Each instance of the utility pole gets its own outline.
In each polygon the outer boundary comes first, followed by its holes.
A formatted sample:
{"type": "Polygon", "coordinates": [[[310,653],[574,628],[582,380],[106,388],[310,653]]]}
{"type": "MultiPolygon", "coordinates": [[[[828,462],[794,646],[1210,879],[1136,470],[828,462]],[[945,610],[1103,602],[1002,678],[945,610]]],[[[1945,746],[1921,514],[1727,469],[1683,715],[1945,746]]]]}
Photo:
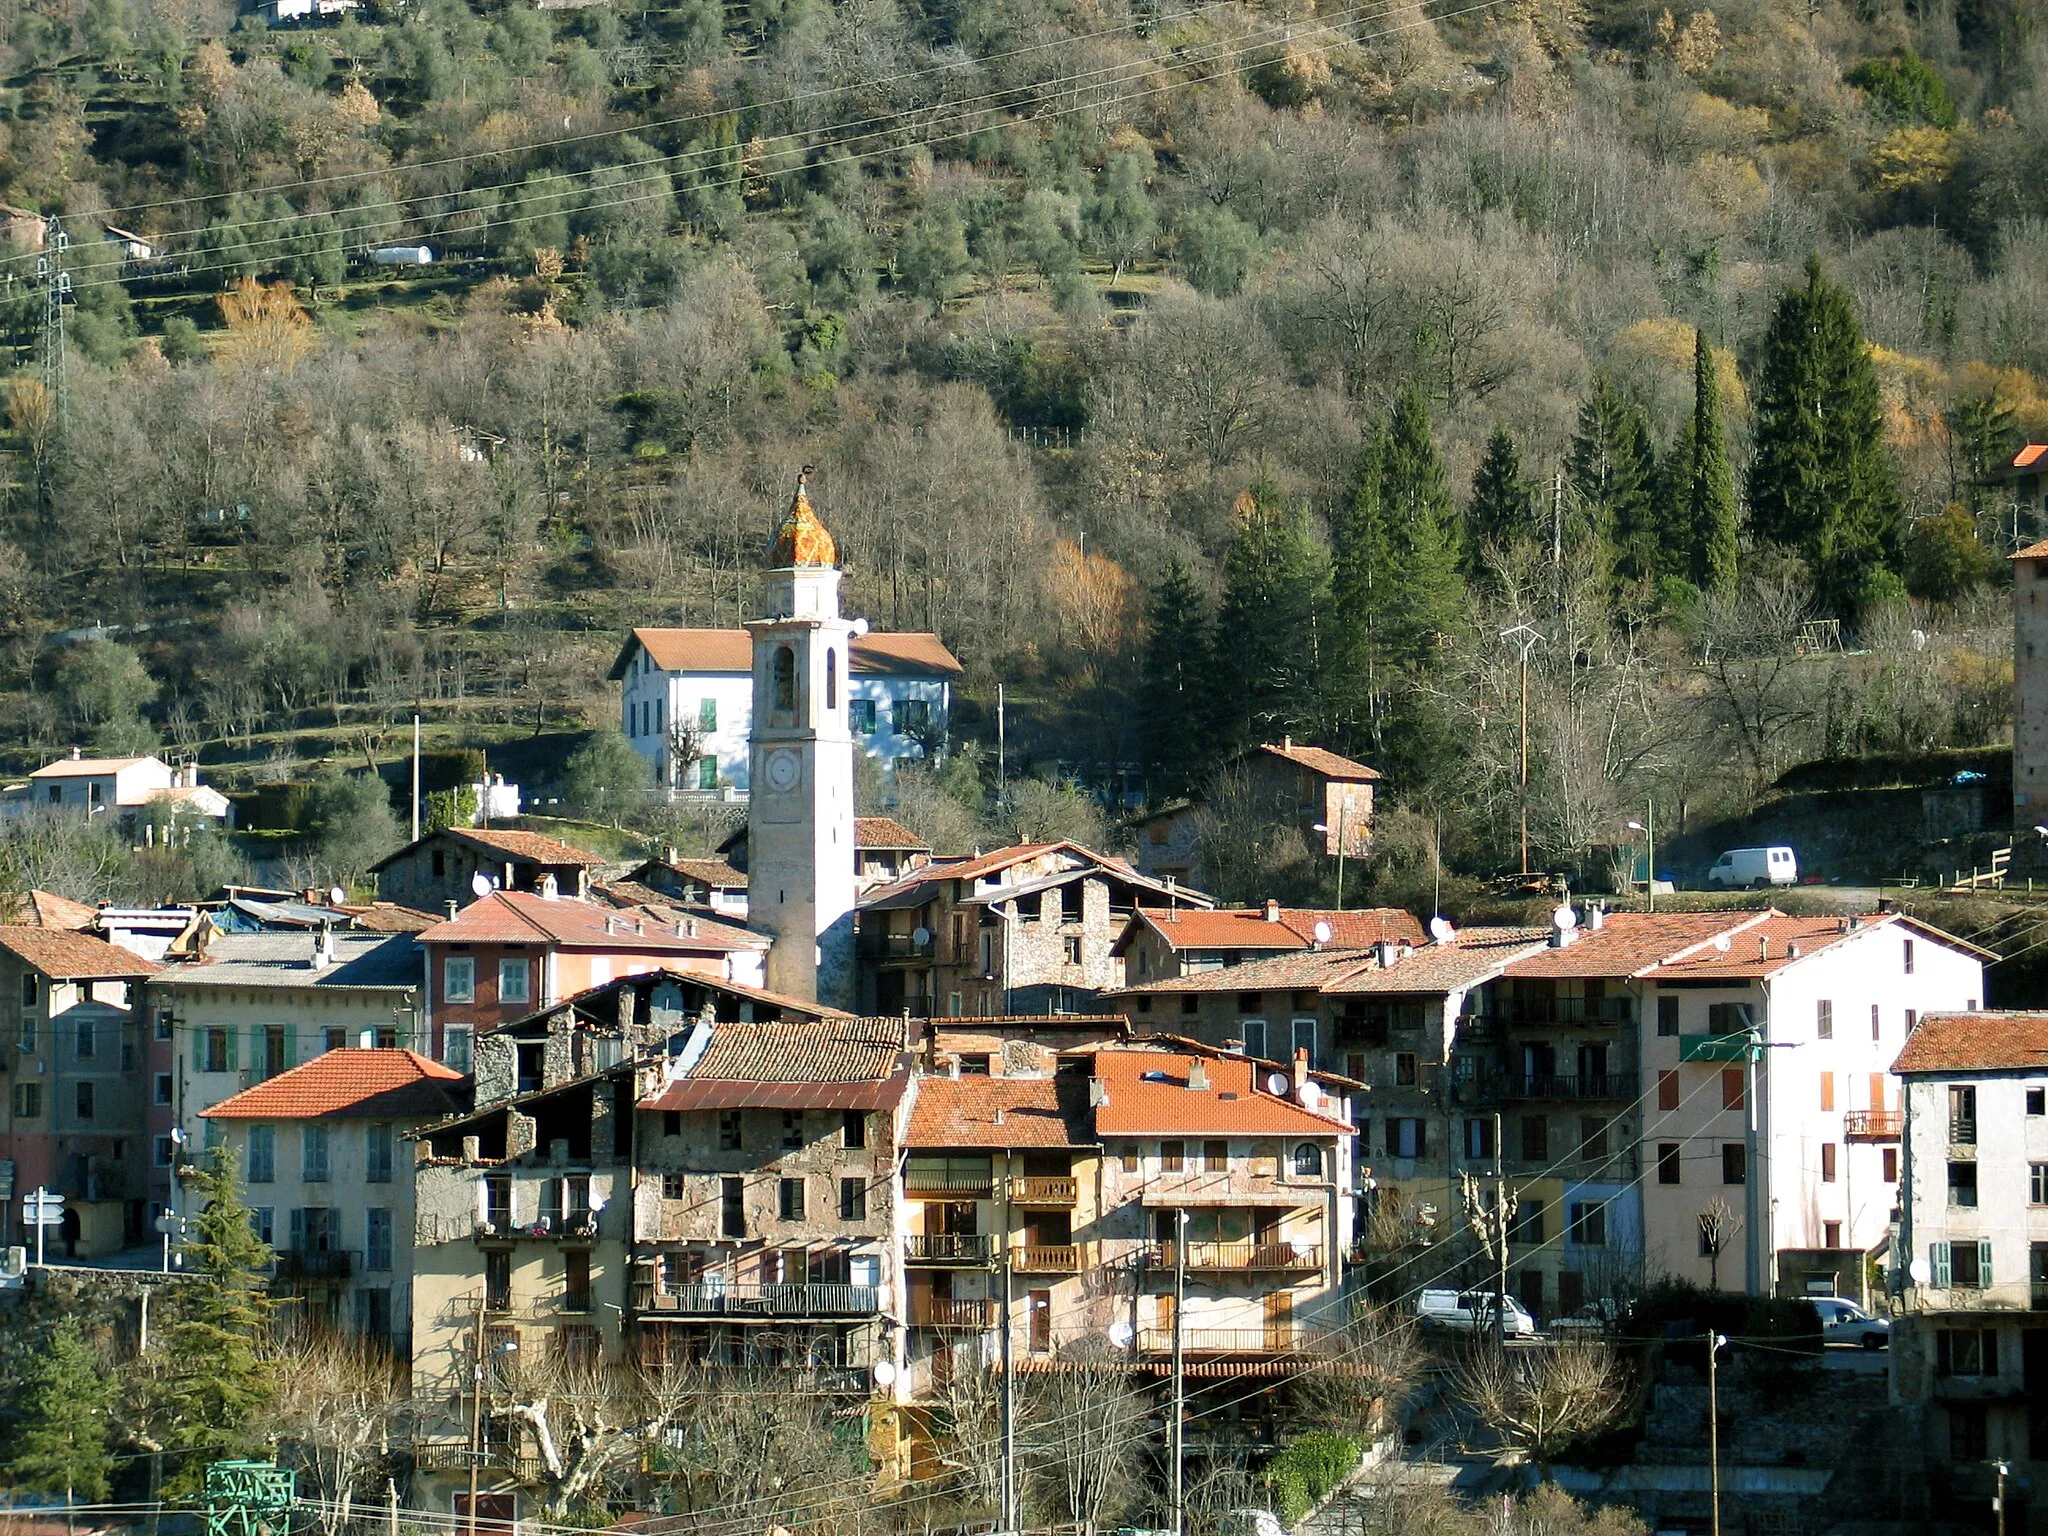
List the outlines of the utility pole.
{"type": "Polygon", "coordinates": [[[1504,1352],[1507,1338],[1506,1307],[1508,1235],[1518,1209],[1518,1197],[1509,1191],[1505,1180],[1500,1115],[1496,1112],[1492,1118],[1495,1170],[1493,1200],[1489,1207],[1479,1180],[1467,1171],[1460,1174],[1461,1199],[1468,1227],[1491,1263],[1496,1281],[1496,1318],[1494,1330],[1497,1344],[1504,1352]]]}
{"type": "Polygon", "coordinates": [[[387,1536],[399,1536],[399,1498],[395,1480],[387,1477],[387,1536]]]}
{"type": "Polygon", "coordinates": [[[1744,1198],[1745,1204],[1745,1287],[1748,1295],[1763,1295],[1764,1254],[1760,1229],[1759,1109],[1759,1064],[1763,1053],[1760,1032],[1753,1024],[1743,1039],[1745,1134],[1744,1198]]]}
{"type": "Polygon", "coordinates": [[[488,1298],[480,1295],[476,1314],[473,1371],[473,1398],[470,1431],[466,1536],[476,1536],[480,1465],[482,1454],[482,1420],[485,1383],[485,1309],[488,1298]]]}
{"type": "Polygon", "coordinates": [[[1175,1210],[1174,1299],[1171,1364],[1172,1380],[1172,1403],[1170,1423],[1171,1469],[1171,1530],[1174,1536],[1185,1536],[1185,1484],[1184,1477],[1185,1439],[1184,1308],[1186,1291],[1187,1213],[1185,1206],[1175,1210]]]}
{"type": "Polygon", "coordinates": [[[45,227],[48,253],[37,258],[37,275],[44,294],[44,318],[42,344],[43,381],[55,410],[60,432],[68,423],[68,372],[66,354],[64,308],[72,293],[72,283],[65,256],[71,242],[60,217],[52,216],[45,227]]]}
{"type": "Polygon", "coordinates": [[[2010,1468],[2009,1462],[2001,1459],[1995,1465],[1997,1480],[1994,1507],[1997,1536],[2006,1536],[2007,1529],[2006,1514],[2006,1486],[2010,1468]]]}
{"type": "Polygon", "coordinates": [[[998,767],[998,807],[1006,803],[1006,710],[1005,685],[998,681],[997,704],[998,767]]]}
{"type": "Polygon", "coordinates": [[[1546,637],[1529,625],[1521,624],[1501,632],[1499,639],[1519,647],[1520,687],[1520,740],[1519,755],[1520,843],[1521,873],[1526,876],[1530,871],[1528,821],[1528,750],[1529,654],[1536,644],[1545,642],[1546,637]]]}
{"type": "Polygon", "coordinates": [[[1646,860],[1647,868],[1645,891],[1648,912],[1655,912],[1654,829],[1654,802],[1652,798],[1647,809],[1645,822],[1628,821],[1626,825],[1629,830],[1643,831],[1646,839],[1646,860]]]}
{"type": "Polygon", "coordinates": [[[416,713],[413,719],[413,744],[411,778],[411,841],[417,842],[421,835],[421,717],[416,713]]]}
{"type": "Polygon", "coordinates": [[[1005,1200],[999,1267],[1001,1291],[1000,1368],[1000,1431],[1001,1437],[999,1482],[1000,1530],[1007,1535],[1017,1531],[1015,1467],[1014,1364],[1012,1333],[1012,1277],[1010,1261],[1008,1209],[1005,1200]]]}
{"type": "Polygon", "coordinates": [[[1721,1518],[1718,1449],[1718,1410],[1717,1363],[1718,1349],[1727,1343],[1726,1337],[1710,1331],[1706,1336],[1708,1350],[1711,1528],[1711,1536],[1721,1536],[1721,1518]]]}

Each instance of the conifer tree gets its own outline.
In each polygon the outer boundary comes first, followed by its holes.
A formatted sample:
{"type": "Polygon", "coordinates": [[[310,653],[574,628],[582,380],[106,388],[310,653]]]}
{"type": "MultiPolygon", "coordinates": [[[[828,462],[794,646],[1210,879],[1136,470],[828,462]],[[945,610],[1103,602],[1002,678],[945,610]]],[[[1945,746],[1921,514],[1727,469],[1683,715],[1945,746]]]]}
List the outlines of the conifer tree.
{"type": "Polygon", "coordinates": [[[1155,775],[1157,788],[1168,794],[1185,793],[1198,767],[1208,755],[1211,660],[1211,630],[1205,597],[1178,555],[1170,558],[1150,605],[1140,684],[1141,734],[1146,763],[1155,775]]]}
{"type": "Polygon", "coordinates": [[[58,1323],[41,1349],[30,1353],[19,1399],[24,1415],[15,1433],[8,1479],[21,1488],[65,1495],[67,1503],[102,1501],[110,1491],[113,1460],[107,1446],[114,1381],[85,1339],[76,1320],[67,1317],[58,1323]]]}
{"type": "Polygon", "coordinates": [[[1381,506],[1384,436],[1376,427],[1370,430],[1359,460],[1350,498],[1333,525],[1333,575],[1322,690],[1326,730],[1335,744],[1355,751],[1377,743],[1386,617],[1392,586],[1387,535],[1381,506]]]}
{"type": "Polygon", "coordinates": [[[1236,498],[1237,534],[1224,562],[1224,592],[1217,623],[1216,672],[1225,685],[1216,694],[1228,714],[1221,724],[1226,740],[1243,743],[1301,731],[1315,717],[1321,657],[1319,626],[1329,600],[1330,568],[1328,552],[1311,527],[1305,510],[1285,507],[1272,484],[1262,481],[1236,498]]]}
{"type": "Polygon", "coordinates": [[[1656,464],[1645,413],[1616,389],[1609,377],[1602,373],[1580,411],[1577,430],[1567,456],[1566,471],[1583,534],[1599,541],[1608,550],[1612,568],[1619,581],[1632,582],[1656,575],[1661,544],[1656,505],[1656,464]]]}
{"type": "Polygon", "coordinates": [[[1504,547],[1534,532],[1531,487],[1522,475],[1518,454],[1512,438],[1504,429],[1496,428],[1489,438],[1482,461],[1474,475],[1467,521],[1467,538],[1472,570],[1476,575],[1488,546],[1504,547]]]}
{"type": "Polygon", "coordinates": [[[1760,537],[1797,549],[1808,562],[1820,603],[1842,616],[1898,587],[1895,568],[1903,512],[1896,471],[1883,440],[1884,418],[1877,383],[1848,294],[1825,278],[1817,256],[1808,258],[1805,284],[1782,293],[1765,340],[1748,485],[1752,526],[1760,537]]]}
{"type": "Polygon", "coordinates": [[[1461,572],[1461,541],[1441,459],[1433,442],[1427,405],[1418,386],[1410,383],[1398,397],[1383,434],[1379,503],[1387,534],[1392,592],[1388,608],[1388,654],[1401,666],[1420,667],[1435,653],[1441,639],[1464,629],[1465,593],[1461,572]]]}
{"type": "Polygon", "coordinates": [[[1684,438],[1685,492],[1682,537],[1673,543],[1689,552],[1687,575],[1701,591],[1726,593],[1736,581],[1739,517],[1718,397],[1718,380],[1710,348],[1703,331],[1695,331],[1695,403],[1691,424],[1684,438]]]}
{"type": "Polygon", "coordinates": [[[181,1288],[182,1312],[163,1335],[168,1365],[161,1386],[161,1417],[169,1426],[167,1448],[192,1454],[188,1466],[168,1488],[175,1493],[199,1485],[207,1461],[253,1454],[265,1443],[262,1415],[275,1399],[275,1376],[261,1349],[273,1305],[265,1293],[264,1272],[275,1255],[255,1233],[248,1208],[239,1194],[235,1160],[227,1148],[216,1148],[192,1181],[200,1212],[182,1249],[191,1284],[181,1288]]]}

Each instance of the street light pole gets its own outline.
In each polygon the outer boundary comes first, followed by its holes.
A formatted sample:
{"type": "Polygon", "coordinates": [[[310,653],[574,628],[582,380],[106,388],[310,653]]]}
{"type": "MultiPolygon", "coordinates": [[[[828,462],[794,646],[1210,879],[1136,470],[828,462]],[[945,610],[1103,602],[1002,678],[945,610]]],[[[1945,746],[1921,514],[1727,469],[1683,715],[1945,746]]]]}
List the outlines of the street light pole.
{"type": "Polygon", "coordinates": [[[1529,872],[1528,797],[1528,689],[1529,655],[1535,645],[1544,641],[1546,637],[1529,625],[1523,624],[1501,631],[1499,639],[1519,646],[1520,706],[1519,783],[1520,789],[1520,845],[1521,873],[1526,876],[1529,872]]]}
{"type": "Polygon", "coordinates": [[[1721,1516],[1718,1448],[1718,1412],[1717,1363],[1718,1349],[1727,1343],[1726,1337],[1710,1331],[1707,1336],[1708,1351],[1710,1462],[1711,1536],[1721,1536],[1721,1516]]]}
{"type": "Polygon", "coordinates": [[[1630,830],[1644,832],[1646,841],[1646,871],[1645,892],[1648,912],[1655,912],[1654,826],[1654,799],[1649,802],[1645,822],[1628,821],[1625,826],[1630,830]]]}

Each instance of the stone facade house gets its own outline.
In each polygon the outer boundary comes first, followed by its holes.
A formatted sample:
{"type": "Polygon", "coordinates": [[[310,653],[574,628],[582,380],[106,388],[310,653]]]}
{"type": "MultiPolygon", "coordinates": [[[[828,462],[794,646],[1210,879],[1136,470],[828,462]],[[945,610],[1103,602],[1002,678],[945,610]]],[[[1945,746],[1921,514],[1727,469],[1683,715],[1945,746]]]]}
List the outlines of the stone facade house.
{"type": "Polygon", "coordinates": [[[1345,911],[1283,907],[1275,900],[1261,907],[1211,910],[1196,906],[1143,906],[1134,911],[1116,945],[1116,954],[1123,959],[1127,985],[1137,987],[1186,974],[1231,967],[1270,955],[1316,949],[1357,951],[1385,942],[1416,945],[1424,941],[1421,926],[1412,914],[1395,907],[1345,911]]]}
{"type": "Polygon", "coordinates": [[[1174,800],[1131,819],[1137,835],[1136,867],[1155,879],[1204,887],[1215,878],[1204,857],[1205,822],[1214,815],[1246,816],[1264,823],[1297,827],[1315,852],[1330,858],[1357,858],[1369,853],[1379,772],[1324,748],[1298,744],[1289,739],[1250,747],[1227,763],[1219,786],[1226,799],[1174,800]]]}
{"type": "Polygon", "coordinates": [[[374,863],[379,899],[430,912],[442,912],[450,902],[461,908],[477,900],[479,878],[494,890],[538,893],[550,882],[559,896],[587,897],[590,872],[604,860],[558,840],[533,832],[479,828],[447,828],[430,833],[374,863]]]}

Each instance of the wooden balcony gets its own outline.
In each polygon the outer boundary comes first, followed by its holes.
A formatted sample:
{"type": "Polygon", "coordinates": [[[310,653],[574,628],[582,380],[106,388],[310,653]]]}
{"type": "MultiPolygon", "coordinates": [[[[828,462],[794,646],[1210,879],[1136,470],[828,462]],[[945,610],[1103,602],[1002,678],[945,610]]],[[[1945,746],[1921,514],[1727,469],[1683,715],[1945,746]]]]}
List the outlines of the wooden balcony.
{"type": "Polygon", "coordinates": [[[1011,1249],[1011,1267],[1014,1272],[1024,1274],[1076,1274],[1082,1266],[1080,1245],[1067,1244],[1062,1245],[1021,1245],[1011,1249]]]}
{"type": "MultiPolygon", "coordinates": [[[[1266,1355],[1298,1353],[1306,1342],[1306,1334],[1289,1325],[1264,1328],[1232,1329],[1189,1328],[1182,1330],[1182,1348],[1184,1355],[1266,1355]]],[[[1149,1354],[1170,1354],[1173,1346],[1173,1329],[1141,1329],[1138,1342],[1140,1351],[1149,1354]]]]}
{"type": "Polygon", "coordinates": [[[905,1172],[904,1183],[906,1197],[914,1199],[987,1199],[993,1196],[994,1183],[993,1174],[923,1171],[912,1169],[905,1172]]]}
{"type": "MultiPolygon", "coordinates": [[[[1286,1242],[1218,1241],[1191,1241],[1186,1246],[1186,1266],[1191,1271],[1260,1271],[1315,1272],[1322,1268],[1321,1248],[1317,1245],[1286,1242]]],[[[1157,1245],[1156,1262],[1160,1270],[1172,1270],[1180,1262],[1178,1245],[1170,1241],[1157,1245]]]]}
{"type": "Polygon", "coordinates": [[[750,1317],[839,1317],[873,1315],[879,1308],[879,1287],[866,1285],[789,1283],[733,1283],[720,1284],[698,1283],[659,1293],[636,1285],[634,1300],[637,1312],[653,1316],[745,1318],[750,1317]]]}
{"type": "Polygon", "coordinates": [[[912,1326],[940,1329],[988,1330],[999,1325],[998,1303],[994,1300],[927,1297],[914,1302],[911,1319],[912,1326]]]}
{"type": "Polygon", "coordinates": [[[1009,1196],[1012,1204],[1036,1207],[1072,1207],[1077,1203],[1079,1182],[1075,1177],[1039,1176],[1019,1176],[1009,1180],[1009,1196]]]}
{"type": "Polygon", "coordinates": [[[1902,1140],[1904,1121],[1903,1110],[1862,1110],[1845,1112],[1845,1138],[1852,1142],[1896,1142],[1902,1140]]]}
{"type": "Polygon", "coordinates": [[[906,1238],[905,1259],[909,1264],[976,1267],[988,1264],[994,1257],[994,1239],[988,1235],[968,1234],[912,1234],[906,1238]]]}

